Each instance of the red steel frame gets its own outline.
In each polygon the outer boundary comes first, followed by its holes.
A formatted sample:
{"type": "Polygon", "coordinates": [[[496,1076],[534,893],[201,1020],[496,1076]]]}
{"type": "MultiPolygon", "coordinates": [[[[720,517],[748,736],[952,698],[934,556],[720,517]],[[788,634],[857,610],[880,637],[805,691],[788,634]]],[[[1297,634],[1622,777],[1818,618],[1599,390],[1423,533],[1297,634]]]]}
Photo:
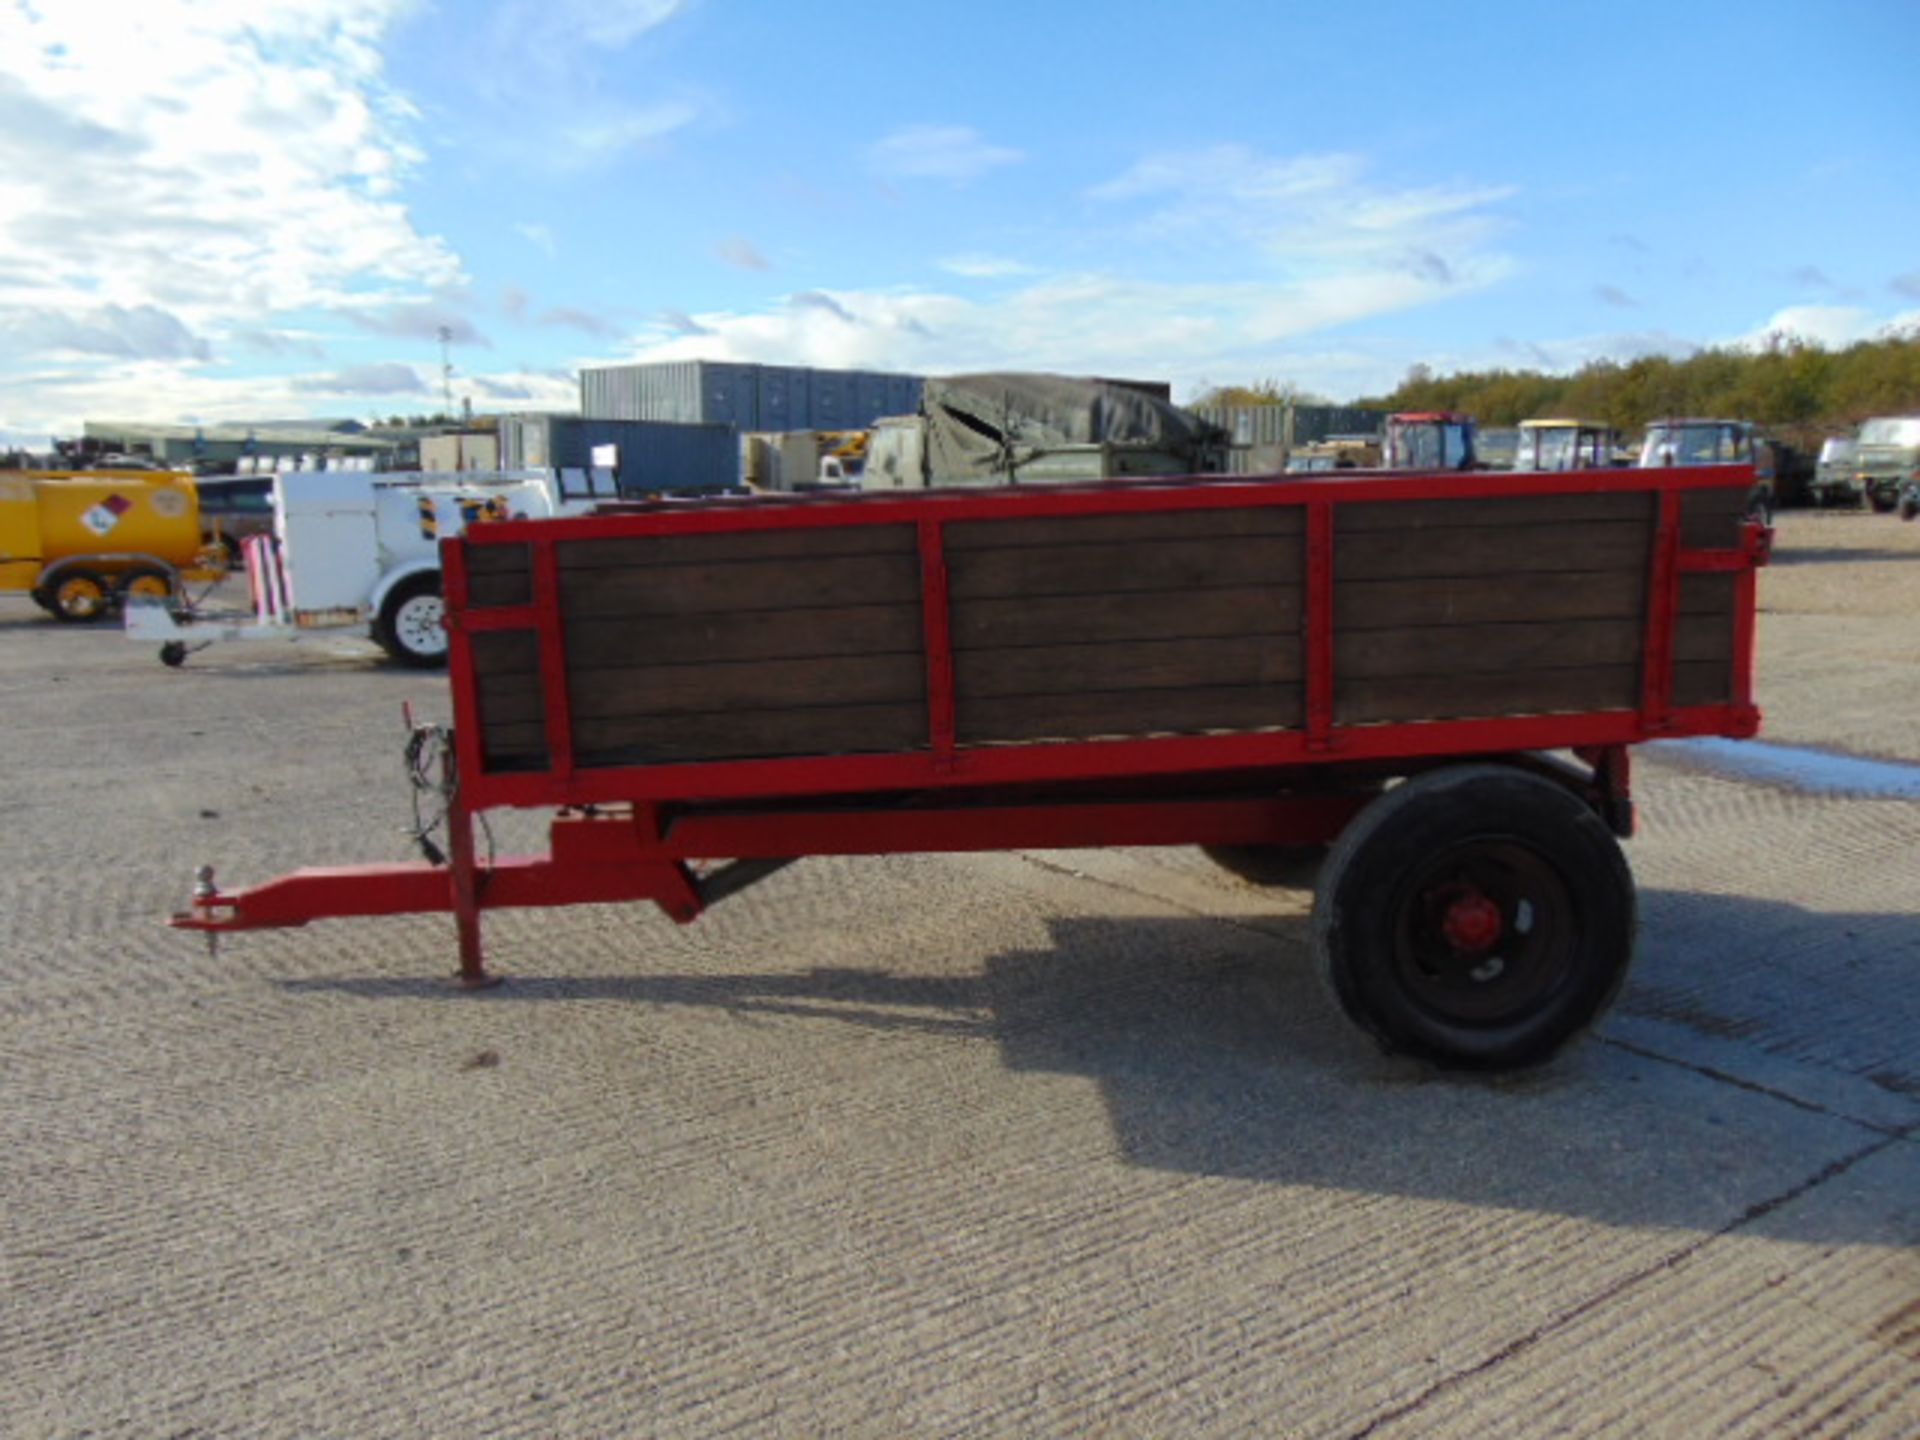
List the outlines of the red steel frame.
{"type": "Polygon", "coordinates": [[[442,545],[456,752],[449,863],[304,870],[232,896],[207,888],[174,924],[208,931],[295,925],[320,917],[453,910],[466,983],[487,984],[478,925],[482,909],[649,898],[681,922],[698,916],[708,896],[690,862],[719,859],[747,864],[812,855],[1190,843],[1312,843],[1332,839],[1364,802],[1353,793],[1317,792],[1311,782],[1343,769],[1397,774],[1448,758],[1573,749],[1593,767],[1583,785],[1603,814],[1630,814],[1626,746],[1652,738],[1688,735],[1752,736],[1760,721],[1751,696],[1756,567],[1765,562],[1770,531],[1748,523],[1736,548],[1698,550],[1681,545],[1681,497],[1689,490],[1751,485],[1750,466],[1553,474],[1434,474],[1157,482],[618,510],[575,519],[488,523],[442,545]],[[556,550],[561,542],[642,534],[698,534],[849,525],[914,525],[919,551],[929,727],[925,748],[892,753],[644,765],[576,770],[556,550]],[[1253,507],[1297,506],[1305,510],[1305,724],[1293,730],[967,747],[958,744],[943,525],[955,521],[1253,507]],[[1658,495],[1639,706],[1616,711],[1341,726],[1335,721],[1334,544],[1340,506],[1357,503],[1648,490],[1658,495]],[[548,763],[540,772],[489,772],[481,746],[481,698],[470,637],[510,629],[539,635],[548,763]],[[1737,576],[1730,702],[1689,708],[1672,705],[1673,641],[1681,576],[1709,571],[1737,576]],[[557,807],[549,855],[477,863],[472,835],[476,812],[505,807],[557,807]],[[466,546],[527,545],[533,566],[530,603],[474,609],[469,604],[466,546]],[[1207,794],[1206,777],[1259,771],[1268,799],[1207,794]],[[917,794],[916,806],[847,806],[845,796],[917,794]],[[1157,794],[1127,789],[1144,778],[1161,782],[1157,794]],[[1115,787],[1088,799],[1085,784],[1115,787]]]}

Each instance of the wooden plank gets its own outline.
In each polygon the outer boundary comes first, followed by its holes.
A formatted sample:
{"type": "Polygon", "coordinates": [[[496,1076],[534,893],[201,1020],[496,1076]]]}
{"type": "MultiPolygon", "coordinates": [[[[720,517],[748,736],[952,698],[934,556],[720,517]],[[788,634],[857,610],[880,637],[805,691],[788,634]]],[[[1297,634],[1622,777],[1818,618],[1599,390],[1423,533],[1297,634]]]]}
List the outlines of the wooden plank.
{"type": "Polygon", "coordinates": [[[1684,548],[1713,549],[1735,548],[1739,545],[1740,531],[1749,502],[1752,487],[1736,486],[1683,492],[1681,504],[1681,543],[1684,548]]]}
{"type": "Polygon", "coordinates": [[[1156,543],[1255,536],[1298,536],[1304,533],[1303,511],[1295,504],[1215,510],[1160,511],[1043,518],[1021,518],[948,522],[942,529],[949,554],[994,549],[1100,544],[1156,543]]]}
{"type": "Polygon", "coordinates": [[[1680,663],[1675,666],[1672,693],[1672,704],[1684,707],[1688,706],[1732,703],[1732,666],[1726,661],[1699,663],[1680,663]]]}
{"type": "Polygon", "coordinates": [[[997,743],[1270,728],[1298,728],[1305,710],[1301,685],[1286,685],[1176,691],[1125,691],[1071,695],[982,699],[961,706],[958,713],[958,735],[963,744],[997,743]]]}
{"type": "Polygon", "coordinates": [[[1655,512],[1655,492],[1648,490],[1541,496],[1522,495],[1340,504],[1335,511],[1335,533],[1400,532],[1553,524],[1582,525],[1598,522],[1637,522],[1651,526],[1655,512]]]}
{"type": "Polygon", "coordinates": [[[1469,680],[1459,675],[1335,679],[1335,712],[1339,724],[1357,724],[1633,709],[1639,701],[1639,668],[1637,663],[1576,669],[1478,675],[1469,680]]]}
{"type": "Polygon", "coordinates": [[[1365,679],[1401,676],[1456,678],[1465,690],[1487,675],[1637,663],[1643,638],[1640,623],[1631,619],[1455,626],[1422,626],[1335,634],[1335,682],[1343,678],[1365,679]]]}
{"type": "Polygon", "coordinates": [[[524,543],[470,544],[464,547],[469,575],[528,574],[531,567],[530,546],[524,543]]]}
{"type": "Polygon", "coordinates": [[[508,676],[537,676],[539,668],[539,649],[537,632],[530,630],[479,631],[471,635],[470,644],[475,673],[484,685],[491,677],[508,676]]]}
{"type": "Polygon", "coordinates": [[[1021,548],[967,552],[949,556],[950,593],[957,602],[984,598],[1195,590],[1265,585],[1296,580],[1303,574],[1302,543],[1291,537],[1248,537],[1224,540],[1021,548]]]}
{"type": "Polygon", "coordinates": [[[1466,577],[1437,577],[1407,580],[1335,580],[1335,629],[1346,632],[1421,624],[1480,624],[1523,619],[1552,620],[1627,619],[1639,624],[1644,611],[1647,584],[1643,566],[1596,572],[1567,572],[1550,577],[1501,575],[1466,577]]]}
{"type": "Polygon", "coordinates": [[[1336,516],[1335,535],[1335,581],[1429,577],[1457,577],[1630,569],[1645,562],[1652,539],[1647,525],[1637,521],[1608,521],[1576,526],[1530,524],[1428,532],[1415,530],[1344,534],[1336,516]]]}
{"type": "Polygon", "coordinates": [[[977,699],[1101,692],[1273,685],[1302,678],[1301,641],[1297,636],[1263,636],[1167,641],[1049,646],[962,653],[956,657],[956,693],[963,708],[977,699]]]}
{"type": "Polygon", "coordinates": [[[923,705],[877,705],[821,708],[779,713],[716,714],[652,717],[640,725],[627,718],[577,720],[574,727],[576,765],[588,768],[618,765],[810,755],[900,752],[927,748],[927,716],[923,705]]]}
{"type": "Polygon", "coordinates": [[[923,632],[917,603],[684,616],[660,624],[647,619],[587,618],[570,620],[565,629],[568,662],[581,669],[773,659],[796,659],[875,654],[919,653],[923,632]]]}
{"type": "Polygon", "coordinates": [[[786,611],[866,605],[913,604],[917,608],[919,592],[918,554],[699,565],[656,565],[625,569],[576,570],[560,576],[562,613],[568,623],[584,618],[683,617],[749,611],[786,611]]]}
{"type": "Polygon", "coordinates": [[[563,573],[585,570],[762,562],[778,560],[812,560],[851,556],[910,555],[917,551],[915,528],[909,525],[852,524],[798,529],[748,530],[693,534],[653,534],[611,538],[568,540],[557,546],[557,563],[563,573]]]}
{"type": "Polygon", "coordinates": [[[672,666],[588,671],[569,669],[572,711],[577,723],[588,718],[644,717],[719,712],[789,712],[809,708],[921,702],[927,673],[919,654],[898,655],[672,666]]]}
{"type": "Polygon", "coordinates": [[[1736,603],[1738,575],[1732,573],[1691,573],[1679,577],[1679,612],[1683,615],[1716,614],[1732,618],[1736,603]]]}
{"type": "Polygon", "coordinates": [[[1300,586],[1291,584],[1199,590],[1177,598],[1155,592],[971,600],[953,609],[952,641],[957,652],[1038,645],[1298,633],[1302,606],[1300,586]]]}
{"type": "Polygon", "coordinates": [[[1682,615],[1675,625],[1674,659],[1679,663],[1710,662],[1724,667],[1730,664],[1733,650],[1734,626],[1732,615],[1682,615]]]}

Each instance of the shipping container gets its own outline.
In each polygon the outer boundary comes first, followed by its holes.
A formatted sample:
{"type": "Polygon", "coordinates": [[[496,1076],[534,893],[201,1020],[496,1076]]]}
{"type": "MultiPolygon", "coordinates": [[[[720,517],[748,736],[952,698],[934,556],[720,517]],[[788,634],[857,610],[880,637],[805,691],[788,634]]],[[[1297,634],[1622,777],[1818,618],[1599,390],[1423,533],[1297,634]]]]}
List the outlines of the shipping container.
{"type": "Polygon", "coordinates": [[[729,426],[615,420],[563,415],[503,416],[500,426],[501,460],[508,469],[592,468],[596,448],[615,446],[622,494],[731,488],[739,483],[739,455],[735,429],[729,426]]]}
{"type": "Polygon", "coordinates": [[[711,361],[684,361],[585,369],[581,375],[582,416],[598,419],[729,425],[742,432],[863,428],[882,415],[907,413],[919,408],[922,378],[883,372],[830,370],[711,361]]]}

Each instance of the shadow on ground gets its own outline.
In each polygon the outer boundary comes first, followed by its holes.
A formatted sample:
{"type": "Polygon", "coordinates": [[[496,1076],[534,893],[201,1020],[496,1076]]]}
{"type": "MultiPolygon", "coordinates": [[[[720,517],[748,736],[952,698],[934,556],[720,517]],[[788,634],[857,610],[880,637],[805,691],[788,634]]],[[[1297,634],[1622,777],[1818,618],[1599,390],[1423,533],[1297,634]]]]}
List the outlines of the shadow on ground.
{"type": "MultiPolygon", "coordinates": [[[[1544,1068],[1508,1077],[1456,1076],[1378,1054],[1341,1023],[1304,960],[1304,945],[1213,920],[1057,920],[1051,949],[997,954],[971,975],[941,976],[884,968],[513,978],[482,1003],[609,1000],[665,1009],[687,1007],[793,1020],[796,1045],[817,1025],[977,1038],[997,1045],[1011,1071],[1085,1076],[1098,1084],[1123,1159],[1154,1169],[1579,1215],[1617,1224],[1715,1229],[1876,1142],[1866,1128],[1604,1042],[1584,1042],[1544,1068]]],[[[1680,902],[1679,931],[1719,942],[1648,945],[1621,1007],[1757,1045],[1761,1031],[1789,1021],[1740,1010],[1741,936],[1794,934],[1821,933],[1873,925],[1881,950],[1920,952],[1920,918],[1823,916],[1767,901],[1652,893],[1650,931],[1680,902]]],[[[457,996],[438,980],[371,978],[283,982],[290,991],[329,991],[391,1001],[457,996]]],[[[1827,1242],[1875,1237],[1843,1232],[1861,1223],[1801,1205],[1797,1238],[1827,1242]]],[[[1919,1065],[1889,1074],[1895,1087],[1920,1075],[1919,1065]]],[[[1817,1023],[1845,1025],[1848,1017],[1828,1012],[1817,1023]]]]}

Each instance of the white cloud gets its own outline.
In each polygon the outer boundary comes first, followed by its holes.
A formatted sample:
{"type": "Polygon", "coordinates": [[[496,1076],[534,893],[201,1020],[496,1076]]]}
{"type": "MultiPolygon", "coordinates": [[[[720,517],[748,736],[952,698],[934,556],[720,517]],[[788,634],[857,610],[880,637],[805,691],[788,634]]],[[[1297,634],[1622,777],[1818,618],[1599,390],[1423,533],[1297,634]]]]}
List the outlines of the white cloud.
{"type": "Polygon", "coordinates": [[[914,125],[897,131],[867,148],[870,166],[885,177],[901,179],[937,179],[959,183],[970,181],[994,168],[1018,162],[1024,158],[1021,151],[991,144],[977,130],[966,126],[914,125]]]}
{"type": "Polygon", "coordinates": [[[1013,259],[980,253],[972,253],[945,258],[936,262],[940,269],[963,278],[988,279],[1029,275],[1035,273],[1035,267],[1013,259]]]}
{"type": "MultiPolygon", "coordinates": [[[[381,42],[411,0],[61,0],[0,10],[0,48],[13,70],[0,81],[0,328],[43,342],[0,357],[0,376],[34,371],[36,395],[98,395],[86,372],[60,369],[65,353],[164,359],[187,371],[231,338],[245,346],[276,330],[276,317],[330,310],[374,312],[462,282],[462,263],[442,240],[419,232],[395,194],[419,156],[409,141],[413,112],[382,80],[381,42]]],[[[75,424],[83,415],[63,407],[31,426],[75,424]]],[[[125,397],[94,411],[125,412],[125,397]]]]}
{"type": "Polygon", "coordinates": [[[715,254],[724,262],[737,268],[754,271],[767,271],[773,268],[771,264],[760,250],[744,237],[735,236],[725,240],[715,247],[715,254]]]}
{"type": "Polygon", "coordinates": [[[349,366],[336,373],[295,378],[288,383],[294,393],[346,396],[397,397],[425,393],[427,386],[413,366],[396,363],[372,363],[349,366]]]}
{"type": "Polygon", "coordinates": [[[1836,350],[1863,341],[1886,339],[1911,333],[1920,322],[1920,310],[1911,310],[1887,317],[1857,306],[1800,305],[1783,308],[1753,330],[1719,343],[1746,348],[1761,348],[1775,340],[1798,341],[1836,350]]]}

